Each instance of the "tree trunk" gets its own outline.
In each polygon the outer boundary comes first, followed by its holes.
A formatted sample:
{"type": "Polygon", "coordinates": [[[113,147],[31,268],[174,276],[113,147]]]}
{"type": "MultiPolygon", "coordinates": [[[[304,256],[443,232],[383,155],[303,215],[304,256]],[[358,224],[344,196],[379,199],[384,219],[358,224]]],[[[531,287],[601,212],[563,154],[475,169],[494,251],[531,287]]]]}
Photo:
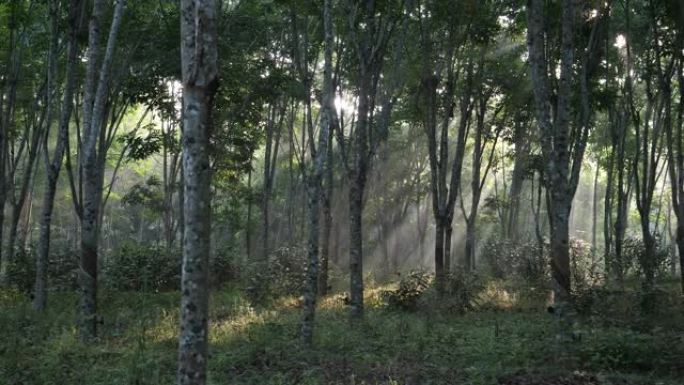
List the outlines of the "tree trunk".
{"type": "MultiPolygon", "coordinates": [[[[676,240],[679,257],[680,276],[681,282],[680,281],[682,293],[684,291],[684,222],[678,219],[676,231],[676,240]]],[[[681,217],[684,218],[684,212],[680,212],[681,217]]],[[[681,208],[678,209],[681,210],[681,208]]]]}
{"type": "Polygon", "coordinates": [[[245,245],[247,261],[251,261],[251,245],[252,241],[251,236],[252,228],[252,209],[253,205],[252,200],[252,159],[250,159],[248,174],[247,187],[248,192],[247,205],[247,213],[245,233],[245,245]]]}
{"type": "Polygon", "coordinates": [[[604,269],[606,277],[611,276],[612,270],[612,256],[611,252],[612,246],[612,233],[611,228],[612,224],[613,202],[613,188],[614,180],[613,182],[614,164],[614,147],[611,147],[611,151],[609,155],[605,194],[604,197],[604,221],[603,225],[604,241],[604,269]]]}
{"type": "Polygon", "coordinates": [[[598,243],[597,244],[598,222],[598,205],[599,199],[598,188],[599,166],[597,163],[594,178],[593,185],[592,212],[592,232],[591,236],[592,248],[592,263],[594,263],[596,258],[598,243]]]}
{"type": "Polygon", "coordinates": [[[332,212],[333,185],[334,181],[334,157],[332,143],[333,145],[333,129],[329,130],[328,147],[328,155],[326,163],[325,178],[325,183],[323,195],[323,207],[322,211],[323,219],[323,229],[321,249],[321,260],[319,276],[319,295],[324,296],[328,294],[329,290],[328,286],[329,264],[331,253],[331,235],[333,223],[332,212]]]}
{"type": "Polygon", "coordinates": [[[102,193],[102,172],[98,164],[98,141],[102,134],[102,128],[106,120],[106,102],[109,92],[109,81],[117,36],[123,14],[125,1],[121,0],[116,1],[104,58],[100,70],[97,69],[100,33],[105,4],[104,0],[96,0],[93,4],[93,12],[91,18],[89,32],[89,59],[83,108],[84,143],[82,144],[84,185],[83,190],[83,211],[81,219],[81,252],[79,278],[81,292],[80,315],[80,336],[83,341],[92,340],[96,335],[97,316],[96,312],[99,227],[100,210],[102,193]],[[95,81],[99,74],[99,80],[95,81]]]}
{"type": "Polygon", "coordinates": [[[555,302],[565,302],[569,300],[571,291],[571,283],[569,245],[569,218],[570,204],[556,198],[553,203],[549,217],[551,225],[550,240],[550,251],[552,256],[551,267],[554,285],[555,302]]]}
{"type": "Polygon", "coordinates": [[[466,223],[465,255],[464,271],[468,273],[473,271],[475,267],[475,255],[476,233],[476,225],[475,221],[471,220],[466,223]]]}
{"type": "Polygon", "coordinates": [[[442,219],[436,218],[435,229],[435,247],[434,252],[435,274],[435,282],[437,291],[441,294],[444,290],[444,263],[446,232],[446,228],[442,219]]]}
{"type": "Polygon", "coordinates": [[[505,234],[509,239],[513,239],[519,235],[518,230],[518,221],[520,205],[520,196],[523,184],[523,177],[525,170],[526,162],[529,151],[529,141],[527,138],[528,134],[522,121],[522,117],[519,113],[515,119],[514,138],[513,137],[515,151],[515,155],[509,195],[509,202],[507,222],[505,225],[505,234]]]}
{"type": "Polygon", "coordinates": [[[350,315],[353,320],[357,320],[363,317],[364,304],[363,301],[363,292],[364,288],[363,277],[363,243],[362,220],[363,190],[364,178],[360,176],[356,176],[351,185],[349,194],[350,208],[350,299],[351,311],[350,315]]]}
{"type": "MultiPolygon", "coordinates": [[[[34,299],[33,303],[35,310],[43,311],[47,302],[47,276],[50,245],[50,235],[53,209],[58,180],[67,143],[69,139],[69,124],[73,107],[73,96],[75,85],[75,70],[78,51],[78,44],[77,40],[79,12],[81,7],[80,0],[71,0],[69,4],[69,27],[67,49],[66,76],[59,126],[58,136],[52,162],[46,156],[46,181],[39,227],[39,237],[36,261],[36,274],[34,288],[34,299]]],[[[55,11],[53,15],[53,33],[57,33],[57,16],[55,11]]],[[[51,4],[56,8],[54,0],[51,4]]]]}
{"type": "Polygon", "coordinates": [[[319,273],[318,269],[319,261],[318,257],[320,229],[319,225],[320,213],[320,200],[322,196],[322,180],[328,160],[328,146],[332,129],[332,110],[334,106],[334,92],[332,80],[332,55],[333,49],[332,0],[325,0],[323,12],[325,40],[323,92],[321,104],[320,130],[318,140],[318,150],[315,155],[313,174],[309,176],[308,217],[309,222],[308,237],[308,256],[307,287],[304,294],[304,317],[301,329],[301,338],[307,345],[312,343],[319,273]]]}
{"type": "Polygon", "coordinates": [[[181,330],[179,338],[178,373],[178,383],[182,385],[202,385],[206,383],[206,369],[208,357],[208,268],[211,240],[211,170],[209,152],[214,97],[217,89],[217,39],[215,2],[211,0],[181,0],[181,52],[183,91],[183,120],[184,213],[185,229],[181,284],[181,330]]]}

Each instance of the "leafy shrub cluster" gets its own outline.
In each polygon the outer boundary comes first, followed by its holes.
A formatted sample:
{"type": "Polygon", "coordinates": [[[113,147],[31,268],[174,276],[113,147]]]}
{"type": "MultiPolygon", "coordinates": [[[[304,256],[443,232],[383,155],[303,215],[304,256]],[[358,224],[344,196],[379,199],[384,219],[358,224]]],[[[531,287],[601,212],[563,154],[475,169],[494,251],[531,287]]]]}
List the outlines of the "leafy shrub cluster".
{"type": "Polygon", "coordinates": [[[461,313],[473,309],[476,305],[476,298],[482,289],[481,280],[476,274],[465,274],[461,272],[453,272],[445,274],[443,293],[438,293],[435,284],[434,274],[421,271],[412,271],[400,279],[397,289],[383,291],[382,296],[388,308],[396,310],[409,311],[442,309],[451,312],[461,313]]]}
{"type": "Polygon", "coordinates": [[[212,287],[217,288],[223,287],[225,283],[234,281],[240,278],[242,273],[243,268],[238,261],[238,253],[232,245],[216,251],[216,255],[210,259],[210,282],[212,287]]]}
{"type": "Polygon", "coordinates": [[[434,275],[421,271],[411,271],[400,279],[397,289],[384,291],[382,295],[388,306],[392,309],[411,311],[418,310],[419,300],[424,292],[432,286],[434,275]]]}
{"type": "Polygon", "coordinates": [[[491,239],[482,246],[481,257],[490,274],[495,278],[503,279],[506,278],[519,278],[529,282],[540,282],[546,279],[549,275],[549,262],[547,249],[546,245],[542,247],[535,242],[529,241],[522,241],[506,239],[491,239]]]}
{"type": "Polygon", "coordinates": [[[171,250],[165,247],[151,244],[143,244],[130,242],[123,245],[103,261],[103,277],[106,285],[116,290],[155,291],[175,290],[179,288],[180,278],[180,266],[181,258],[179,250],[171,250]]]}
{"type": "MultiPolygon", "coordinates": [[[[48,263],[48,280],[50,290],[74,290],[77,286],[77,275],[79,263],[78,253],[65,247],[56,246],[51,248],[48,263]]],[[[35,247],[31,246],[27,248],[15,248],[14,259],[8,264],[8,275],[11,285],[18,290],[25,293],[31,293],[35,282],[36,262],[36,252],[35,247]]]]}
{"type": "Polygon", "coordinates": [[[249,272],[247,278],[248,284],[245,291],[248,299],[252,304],[264,304],[276,296],[289,295],[300,295],[303,291],[306,280],[307,258],[306,249],[302,247],[286,246],[274,250],[269,256],[266,267],[263,263],[254,263],[248,266],[249,272]]]}
{"type": "Polygon", "coordinates": [[[642,238],[633,237],[629,237],[624,240],[623,247],[623,262],[626,266],[625,272],[630,272],[637,276],[643,276],[642,263],[651,263],[657,275],[666,275],[669,268],[669,251],[666,246],[662,241],[657,235],[656,239],[655,253],[652,260],[646,261],[646,248],[642,238]]]}

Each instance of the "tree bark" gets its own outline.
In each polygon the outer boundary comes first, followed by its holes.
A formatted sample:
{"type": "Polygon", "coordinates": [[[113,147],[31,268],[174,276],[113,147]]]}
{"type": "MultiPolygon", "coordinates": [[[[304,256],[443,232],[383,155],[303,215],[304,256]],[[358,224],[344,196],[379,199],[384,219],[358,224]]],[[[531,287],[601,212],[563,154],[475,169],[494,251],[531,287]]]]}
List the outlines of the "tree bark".
{"type": "Polygon", "coordinates": [[[178,383],[182,385],[202,385],[206,383],[206,370],[208,355],[208,268],[211,240],[211,172],[209,154],[209,142],[212,124],[212,109],[218,82],[218,56],[217,51],[216,8],[214,0],[181,0],[181,50],[184,120],[183,129],[184,209],[185,230],[181,285],[181,330],[179,340],[178,371],[178,383]]]}
{"type": "Polygon", "coordinates": [[[80,313],[80,336],[83,341],[89,341],[96,337],[97,315],[97,285],[100,206],[102,194],[102,172],[98,166],[98,143],[106,117],[105,103],[109,93],[109,83],[111,76],[111,69],[117,37],[123,14],[125,2],[121,0],[116,1],[104,57],[99,72],[97,66],[100,44],[100,30],[105,9],[105,0],[94,0],[89,30],[89,54],[83,108],[83,126],[84,134],[82,166],[83,172],[83,210],[81,220],[81,252],[79,278],[81,292],[80,313]]]}
{"type": "MultiPolygon", "coordinates": [[[[323,193],[323,206],[322,210],[323,222],[323,231],[321,243],[321,254],[320,269],[318,281],[319,287],[319,295],[324,296],[328,294],[329,290],[328,285],[329,267],[329,263],[331,256],[331,234],[333,225],[332,208],[334,173],[333,133],[332,128],[328,134],[328,148],[325,173],[325,183],[323,193]]],[[[334,93],[332,98],[334,102],[334,93]]]]}
{"type": "MultiPolygon", "coordinates": [[[[36,274],[34,288],[34,299],[33,303],[35,310],[43,311],[47,302],[47,276],[50,245],[50,235],[55,196],[56,196],[57,184],[67,143],[69,139],[69,124],[73,107],[73,96],[76,81],[75,77],[76,63],[78,52],[78,43],[77,39],[79,15],[81,7],[80,0],[71,0],[69,4],[69,26],[67,48],[66,76],[60,116],[58,137],[51,162],[47,154],[47,149],[44,149],[46,157],[46,178],[42,209],[40,217],[39,236],[36,264],[36,274]]],[[[57,13],[55,8],[53,12],[53,34],[57,34],[57,13]]],[[[51,5],[57,9],[56,2],[52,0],[51,5]]]]}
{"type": "Polygon", "coordinates": [[[301,338],[307,344],[312,344],[319,273],[318,269],[319,261],[319,243],[320,229],[319,224],[320,214],[320,200],[322,196],[322,180],[328,158],[330,135],[332,131],[332,117],[334,105],[334,93],[332,75],[333,42],[332,5],[332,0],[325,0],[323,8],[324,32],[324,60],[323,91],[321,106],[320,127],[317,150],[315,156],[313,174],[309,175],[308,202],[308,255],[307,286],[304,296],[304,316],[301,329],[301,338]]]}

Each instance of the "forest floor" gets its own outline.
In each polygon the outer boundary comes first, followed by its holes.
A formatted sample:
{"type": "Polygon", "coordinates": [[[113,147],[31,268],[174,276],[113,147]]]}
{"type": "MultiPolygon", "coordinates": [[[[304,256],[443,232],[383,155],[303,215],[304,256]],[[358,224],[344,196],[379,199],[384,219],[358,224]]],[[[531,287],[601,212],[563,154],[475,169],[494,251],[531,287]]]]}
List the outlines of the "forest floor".
{"type": "MultiPolygon", "coordinates": [[[[210,384],[491,384],[528,385],[681,384],[684,372],[684,318],[681,306],[670,307],[647,322],[605,321],[590,315],[575,323],[576,341],[562,343],[557,339],[558,321],[542,309],[511,307],[456,314],[433,311],[406,312],[390,310],[382,306],[377,291],[370,291],[365,320],[352,329],[347,321],[347,311],[340,296],[332,296],[322,301],[317,317],[315,343],[312,348],[302,347],[297,338],[300,313],[295,299],[282,299],[265,309],[255,310],[245,301],[240,291],[226,289],[212,293],[211,312],[210,384]]],[[[76,299],[74,294],[52,293],[48,309],[43,315],[33,311],[25,294],[3,291],[0,295],[0,323],[3,329],[0,340],[0,384],[60,384],[174,384],[178,327],[179,293],[102,293],[100,299],[103,321],[98,342],[87,346],[78,342],[74,324],[76,299]]]]}

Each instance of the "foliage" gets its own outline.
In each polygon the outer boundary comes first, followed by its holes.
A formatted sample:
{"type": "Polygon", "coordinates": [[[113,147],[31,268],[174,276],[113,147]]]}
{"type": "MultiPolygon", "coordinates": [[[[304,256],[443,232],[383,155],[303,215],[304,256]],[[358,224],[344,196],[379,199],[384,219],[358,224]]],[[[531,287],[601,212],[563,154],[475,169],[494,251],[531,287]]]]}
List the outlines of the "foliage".
{"type": "MultiPolygon", "coordinates": [[[[302,347],[295,335],[301,317],[298,308],[284,305],[257,311],[249,307],[235,289],[213,292],[211,300],[211,359],[208,363],[212,382],[238,384],[461,384],[488,385],[500,383],[499,379],[531,371],[550,376],[570,376],[575,372],[599,377],[602,385],[673,385],[681,383],[684,368],[681,364],[682,350],[678,343],[682,323],[674,322],[672,328],[661,323],[673,318],[681,320],[681,305],[670,309],[669,316],[654,319],[659,327],[644,332],[625,327],[586,323],[583,339],[558,355],[552,317],[540,312],[509,311],[471,312],[464,315],[426,312],[397,313],[369,307],[363,327],[349,328],[345,308],[338,302],[322,301],[317,319],[315,343],[312,347],[302,347]]],[[[55,293],[45,314],[35,314],[25,296],[4,290],[0,294],[0,322],[6,327],[0,343],[0,382],[11,384],[78,384],[108,385],[123,384],[161,385],[175,382],[179,293],[103,293],[101,339],[98,344],[82,345],[72,325],[76,298],[72,293],[55,293]]]]}
{"type": "MultiPolygon", "coordinates": [[[[78,254],[66,247],[60,245],[56,245],[52,247],[49,257],[48,272],[48,282],[51,290],[71,290],[77,288],[78,254]]],[[[13,287],[23,293],[32,293],[34,288],[35,278],[35,265],[36,251],[35,246],[31,245],[27,248],[17,247],[15,250],[15,258],[9,263],[8,274],[12,279],[12,283],[13,287]]]]}
{"type": "Polygon", "coordinates": [[[289,247],[285,246],[274,250],[270,255],[266,266],[262,263],[254,263],[249,266],[250,271],[247,278],[247,286],[245,290],[247,297],[252,304],[264,304],[275,298],[285,295],[299,295],[303,293],[306,277],[307,258],[306,249],[301,247],[289,247]]]}
{"type": "Polygon", "coordinates": [[[235,246],[228,246],[216,251],[216,255],[210,259],[210,278],[212,287],[219,288],[230,282],[235,282],[242,278],[241,275],[243,267],[239,262],[239,253],[235,246]]]}
{"type": "Polygon", "coordinates": [[[398,286],[395,290],[388,290],[383,292],[383,296],[389,308],[408,311],[414,311],[418,310],[419,300],[421,296],[430,286],[433,280],[433,276],[427,272],[421,271],[413,271],[401,277],[398,286]]]}
{"type": "Polygon", "coordinates": [[[438,294],[435,287],[434,274],[421,271],[412,271],[401,278],[396,289],[382,291],[382,297],[389,309],[407,311],[440,311],[462,313],[469,310],[474,310],[476,303],[476,298],[483,288],[481,279],[475,274],[468,275],[461,272],[452,272],[447,274],[444,279],[444,294],[438,294]]]}
{"type": "Polygon", "coordinates": [[[153,292],[178,289],[180,282],[180,253],[176,250],[170,250],[162,246],[129,242],[123,244],[119,249],[105,259],[103,269],[105,283],[112,289],[128,291],[129,290],[153,292]]]}
{"type": "Polygon", "coordinates": [[[542,248],[535,242],[522,240],[498,239],[491,239],[482,246],[481,257],[487,269],[491,275],[497,278],[518,278],[530,282],[541,283],[549,276],[549,262],[546,245],[542,248]]]}

